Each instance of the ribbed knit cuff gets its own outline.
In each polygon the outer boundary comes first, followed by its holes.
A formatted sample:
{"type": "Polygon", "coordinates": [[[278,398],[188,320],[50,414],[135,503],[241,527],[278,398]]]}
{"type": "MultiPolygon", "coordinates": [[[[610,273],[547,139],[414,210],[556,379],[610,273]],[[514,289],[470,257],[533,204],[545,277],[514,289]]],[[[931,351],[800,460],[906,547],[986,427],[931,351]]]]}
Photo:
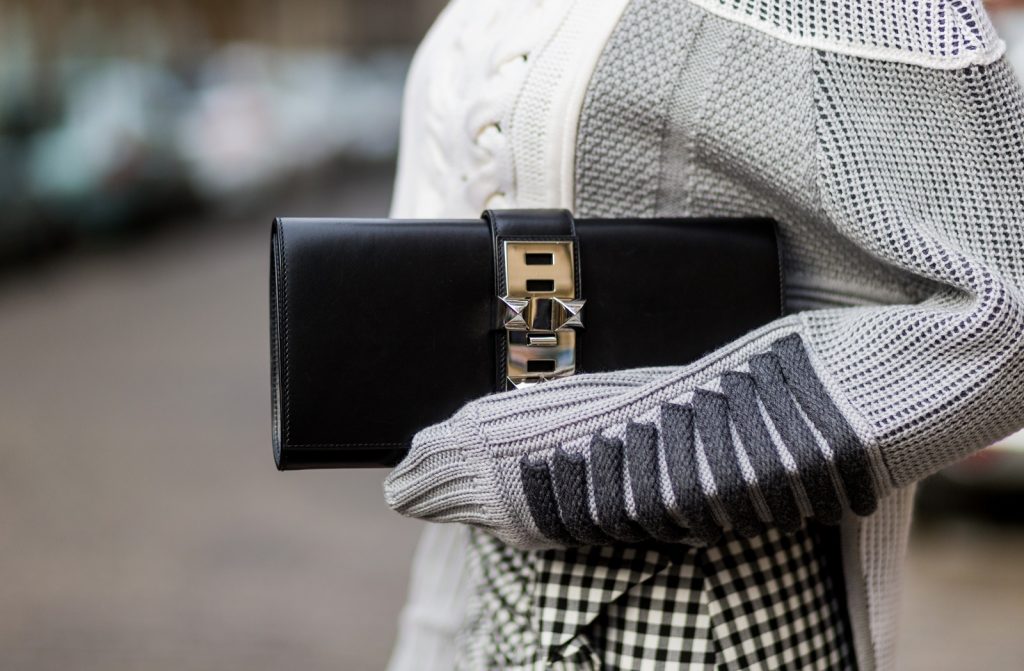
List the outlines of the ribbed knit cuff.
{"type": "Polygon", "coordinates": [[[447,421],[422,430],[414,438],[410,452],[385,480],[384,491],[387,504],[401,514],[429,521],[447,523],[464,523],[490,530],[507,542],[520,546],[535,544],[540,535],[532,538],[527,530],[532,526],[503,502],[496,474],[496,464],[489,454],[478,422],[476,405],[469,404],[447,421]],[[507,537],[511,531],[515,538],[507,537]]]}
{"type": "Polygon", "coordinates": [[[410,452],[387,477],[384,484],[385,499],[389,506],[403,515],[435,522],[464,523],[484,528],[512,546],[523,548],[552,547],[552,542],[538,529],[518,481],[519,455],[499,457],[488,443],[483,430],[484,417],[492,424],[508,413],[544,416],[563,406],[585,401],[598,402],[615,397],[670,374],[671,368],[650,368],[594,375],[583,375],[564,380],[557,389],[543,385],[512,393],[487,396],[465,406],[448,420],[420,431],[414,438],[410,452]]]}

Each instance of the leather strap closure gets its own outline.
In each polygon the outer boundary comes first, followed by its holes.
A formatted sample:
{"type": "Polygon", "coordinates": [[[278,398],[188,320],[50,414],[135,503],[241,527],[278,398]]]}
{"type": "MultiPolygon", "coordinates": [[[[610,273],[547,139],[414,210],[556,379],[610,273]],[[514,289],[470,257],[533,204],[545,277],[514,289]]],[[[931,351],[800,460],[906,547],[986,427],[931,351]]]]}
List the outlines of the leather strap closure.
{"type": "Polygon", "coordinates": [[[577,330],[583,327],[581,313],[585,301],[580,297],[579,244],[571,214],[564,210],[530,210],[500,211],[488,210],[482,215],[490,224],[495,265],[496,317],[498,332],[496,338],[496,391],[518,388],[574,374],[577,360],[577,330]]]}

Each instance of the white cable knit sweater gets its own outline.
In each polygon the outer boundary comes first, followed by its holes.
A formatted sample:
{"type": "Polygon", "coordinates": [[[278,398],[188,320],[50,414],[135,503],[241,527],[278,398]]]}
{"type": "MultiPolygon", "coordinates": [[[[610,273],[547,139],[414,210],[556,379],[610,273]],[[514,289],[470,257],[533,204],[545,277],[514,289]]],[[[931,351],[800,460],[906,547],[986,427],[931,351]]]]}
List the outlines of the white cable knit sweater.
{"type": "MultiPolygon", "coordinates": [[[[637,424],[655,431],[665,509],[689,521],[700,515],[676,489],[663,404],[699,410],[733,394],[737,381],[755,380],[765,427],[808,517],[815,512],[815,493],[825,481],[846,511],[843,523],[847,586],[860,668],[892,669],[900,576],[914,482],[1024,425],[1024,98],[980,2],[855,0],[553,0],[524,3],[464,0],[448,7],[417,56],[408,88],[394,216],[474,216],[485,207],[569,207],[584,216],[767,214],[780,221],[787,272],[787,305],[798,311],[686,367],[658,372],[612,391],[594,375],[483,399],[417,438],[411,456],[388,478],[388,500],[401,511],[428,519],[474,523],[523,548],[558,545],[559,519],[541,520],[523,463],[549,468],[560,453],[595,460],[594,440],[624,439],[628,457],[637,424]],[[818,384],[848,430],[838,444],[808,386],[791,376],[791,338],[797,338],[818,384]],[[762,381],[776,361],[801,411],[781,412],[762,381]],[[827,466],[810,468],[795,437],[813,435],[827,466]]],[[[716,446],[703,435],[692,475],[725,529],[751,521],[737,503],[749,493],[762,524],[779,523],[762,495],[764,472],[751,467],[752,445],[743,437],[731,444],[747,493],[723,489],[716,446]]],[[[419,612],[447,569],[422,560],[409,613],[419,612]]],[[[399,669],[417,631],[412,616],[394,662],[399,669]]],[[[641,495],[634,491],[625,506],[636,519],[641,495]]],[[[436,668],[444,668],[447,652],[441,644],[436,668]]]]}

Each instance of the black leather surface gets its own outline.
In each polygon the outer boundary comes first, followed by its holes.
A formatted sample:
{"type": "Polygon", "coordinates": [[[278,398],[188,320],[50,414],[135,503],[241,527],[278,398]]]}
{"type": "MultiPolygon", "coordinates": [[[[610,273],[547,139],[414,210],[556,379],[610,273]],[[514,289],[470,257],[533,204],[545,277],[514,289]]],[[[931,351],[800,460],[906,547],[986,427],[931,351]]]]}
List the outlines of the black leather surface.
{"type": "Polygon", "coordinates": [[[781,277],[773,223],[768,220],[692,220],[577,221],[582,281],[581,296],[587,300],[582,316],[586,328],[578,334],[578,372],[593,372],[649,366],[676,365],[690,362],[781,315],[781,277]]]}
{"type": "MultiPolygon", "coordinates": [[[[281,219],[273,225],[271,263],[271,337],[275,459],[281,469],[390,465],[400,460],[416,430],[445,419],[469,400],[494,391],[496,291],[492,231],[488,221],[311,220],[281,219]]],[[[588,301],[582,315],[586,328],[579,336],[579,369],[588,372],[646,366],[684,364],[781,314],[780,271],[772,221],[760,219],[728,220],[576,220],[581,281],[578,293],[588,301]]],[[[508,235],[542,235],[527,219],[510,223],[508,235]]]]}

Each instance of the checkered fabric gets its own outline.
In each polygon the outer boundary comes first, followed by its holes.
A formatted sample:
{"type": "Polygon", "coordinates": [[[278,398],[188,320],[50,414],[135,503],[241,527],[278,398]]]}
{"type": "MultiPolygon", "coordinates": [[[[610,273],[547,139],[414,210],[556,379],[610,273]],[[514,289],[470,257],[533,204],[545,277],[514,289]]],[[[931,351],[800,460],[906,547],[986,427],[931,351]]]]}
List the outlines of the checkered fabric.
{"type": "Polygon", "coordinates": [[[851,644],[820,531],[810,527],[788,536],[773,530],[750,540],[730,535],[711,548],[663,545],[610,546],[526,553],[509,547],[482,532],[473,532],[472,566],[479,581],[466,627],[460,637],[460,669],[655,670],[770,669],[833,670],[856,669],[851,644]]]}

